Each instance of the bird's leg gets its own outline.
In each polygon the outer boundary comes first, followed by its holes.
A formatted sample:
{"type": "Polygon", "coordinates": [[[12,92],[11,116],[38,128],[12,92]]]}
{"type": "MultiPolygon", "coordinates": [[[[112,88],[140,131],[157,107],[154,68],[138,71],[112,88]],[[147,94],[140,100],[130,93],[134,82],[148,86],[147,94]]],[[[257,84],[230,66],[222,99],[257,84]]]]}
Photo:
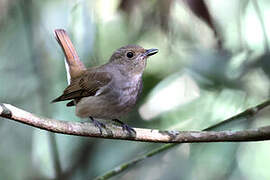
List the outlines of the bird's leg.
{"type": "Polygon", "coordinates": [[[99,128],[100,132],[101,135],[102,133],[102,128],[105,128],[105,125],[102,123],[96,120],[92,117],[90,115],[89,119],[90,118],[94,125],[98,128],[99,128]]]}
{"type": "Polygon", "coordinates": [[[133,128],[129,127],[129,126],[118,119],[112,119],[112,121],[119,123],[122,127],[123,131],[126,131],[124,130],[128,131],[129,134],[132,134],[132,132],[136,134],[136,132],[133,128]]]}

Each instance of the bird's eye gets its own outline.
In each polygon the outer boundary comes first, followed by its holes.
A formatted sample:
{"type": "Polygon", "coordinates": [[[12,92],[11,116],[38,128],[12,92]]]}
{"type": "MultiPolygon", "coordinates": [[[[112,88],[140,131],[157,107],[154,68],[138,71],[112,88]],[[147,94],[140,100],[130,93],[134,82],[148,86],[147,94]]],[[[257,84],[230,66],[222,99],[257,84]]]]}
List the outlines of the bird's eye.
{"type": "Polygon", "coordinates": [[[129,58],[132,58],[134,56],[133,52],[129,52],[125,55],[129,58]]]}

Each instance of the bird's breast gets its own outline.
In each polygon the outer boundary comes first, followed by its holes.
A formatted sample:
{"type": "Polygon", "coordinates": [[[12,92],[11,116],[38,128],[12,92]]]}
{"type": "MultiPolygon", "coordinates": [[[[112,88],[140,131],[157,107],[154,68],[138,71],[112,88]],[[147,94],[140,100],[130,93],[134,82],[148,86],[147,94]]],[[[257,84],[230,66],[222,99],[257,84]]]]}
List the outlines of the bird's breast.
{"type": "Polygon", "coordinates": [[[76,114],[80,117],[86,117],[91,116],[95,118],[107,119],[111,119],[118,118],[126,114],[131,111],[134,107],[138,98],[142,84],[141,76],[139,77],[127,78],[120,78],[116,79],[105,88],[103,92],[96,96],[92,96],[84,98],[80,101],[76,107],[76,114]]]}
{"type": "Polygon", "coordinates": [[[121,82],[119,82],[118,87],[118,96],[119,104],[125,106],[132,106],[136,103],[141,86],[141,80],[142,82],[141,76],[133,76],[135,77],[125,79],[121,82]]]}

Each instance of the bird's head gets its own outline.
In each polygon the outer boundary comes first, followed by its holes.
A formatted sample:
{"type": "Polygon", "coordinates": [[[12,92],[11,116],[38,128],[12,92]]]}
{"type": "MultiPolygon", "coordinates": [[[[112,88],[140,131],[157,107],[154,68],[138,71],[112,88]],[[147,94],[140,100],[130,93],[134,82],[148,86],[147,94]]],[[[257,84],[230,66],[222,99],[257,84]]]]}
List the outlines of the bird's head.
{"type": "Polygon", "coordinates": [[[126,73],[131,74],[142,74],[146,65],[146,62],[147,58],[157,53],[158,51],[158,49],[145,49],[140,46],[136,45],[127,45],[116,50],[113,54],[110,59],[110,63],[120,68],[120,70],[126,71],[126,73]]]}

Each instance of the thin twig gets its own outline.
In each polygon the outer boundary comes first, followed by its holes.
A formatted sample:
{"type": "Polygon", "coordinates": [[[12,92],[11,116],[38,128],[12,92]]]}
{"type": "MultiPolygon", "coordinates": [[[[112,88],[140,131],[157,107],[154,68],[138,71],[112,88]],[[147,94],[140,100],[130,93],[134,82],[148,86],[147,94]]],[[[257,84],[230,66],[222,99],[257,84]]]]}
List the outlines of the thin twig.
{"type": "MultiPolygon", "coordinates": [[[[95,178],[95,180],[104,180],[119,174],[125,170],[140,162],[160,153],[167,150],[172,148],[180,144],[164,144],[166,145],[162,145],[162,146],[152,150],[151,151],[136,158],[128,162],[122,164],[110,170],[102,175],[95,178]]],[[[210,131],[225,125],[233,121],[235,121],[241,119],[249,119],[252,117],[253,117],[260,111],[266,107],[270,105],[270,100],[268,100],[254,107],[248,109],[232,117],[213,125],[203,130],[204,131],[210,131]]]]}
{"type": "MultiPolygon", "coordinates": [[[[250,141],[255,141],[270,140],[270,126],[263,127],[256,129],[245,130],[239,131],[221,131],[213,132],[191,131],[163,131],[150,129],[134,128],[137,134],[130,134],[127,132],[122,130],[121,127],[115,126],[106,127],[101,134],[98,128],[89,122],[82,123],[78,122],[69,122],[45,118],[42,118],[30,113],[15,107],[9,104],[0,104],[0,116],[22,123],[52,132],[57,133],[72,135],[94,137],[110,139],[118,139],[127,140],[148,142],[167,143],[181,143],[204,142],[219,142],[250,141]]],[[[270,99],[233,117],[225,121],[230,121],[237,118],[242,117],[253,116],[262,109],[270,104],[270,99]]]]}
{"type": "Polygon", "coordinates": [[[145,159],[168,149],[180,143],[212,142],[229,142],[252,141],[257,141],[270,140],[270,126],[266,126],[255,129],[236,131],[218,131],[204,132],[207,130],[211,130],[232,121],[240,119],[253,117],[261,110],[270,105],[270,100],[268,100],[254,107],[248,109],[241,113],[234,116],[211,127],[205,129],[205,131],[161,131],[157,130],[134,128],[137,134],[129,134],[123,131],[121,127],[112,126],[108,127],[100,135],[99,129],[90,123],[68,122],[40,117],[20,109],[9,104],[0,104],[0,116],[9,119],[35,127],[46,130],[51,132],[72,135],[94,137],[112,139],[117,139],[138,141],[166,143],[176,143],[174,144],[168,144],[153,150],[145,155],[139,157],[112,170],[96,179],[106,179],[120,173],[129,167],[145,159]]]}

